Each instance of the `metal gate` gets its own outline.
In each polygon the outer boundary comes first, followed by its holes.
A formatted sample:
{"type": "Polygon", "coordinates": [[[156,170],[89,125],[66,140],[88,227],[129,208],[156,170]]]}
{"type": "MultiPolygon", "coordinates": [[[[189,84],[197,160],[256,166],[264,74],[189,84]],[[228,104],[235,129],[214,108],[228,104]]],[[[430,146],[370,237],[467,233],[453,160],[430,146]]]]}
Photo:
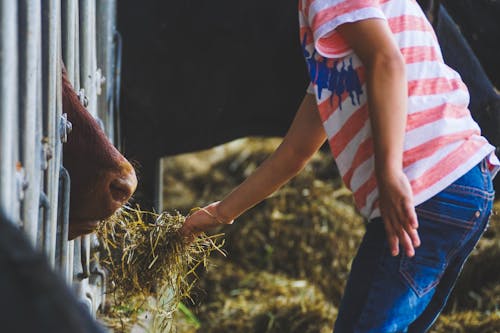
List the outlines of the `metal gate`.
{"type": "Polygon", "coordinates": [[[34,246],[44,252],[53,268],[59,272],[94,315],[103,303],[106,277],[93,253],[97,246],[97,239],[92,235],[81,237],[73,241],[67,241],[68,229],[70,176],[62,164],[62,148],[71,128],[62,111],[61,59],[65,64],[69,78],[88,110],[101,124],[112,142],[119,145],[118,108],[121,43],[116,28],[116,0],[0,0],[0,213],[23,229],[34,246]]]}

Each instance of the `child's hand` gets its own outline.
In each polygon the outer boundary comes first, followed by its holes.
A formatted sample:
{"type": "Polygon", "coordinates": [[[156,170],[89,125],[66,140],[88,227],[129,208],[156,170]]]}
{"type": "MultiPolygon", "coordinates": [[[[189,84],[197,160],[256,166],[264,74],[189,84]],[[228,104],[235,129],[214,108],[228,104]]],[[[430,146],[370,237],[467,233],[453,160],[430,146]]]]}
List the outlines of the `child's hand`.
{"type": "Polygon", "coordinates": [[[412,257],[415,253],[414,248],[420,246],[420,239],[417,231],[418,225],[417,217],[413,203],[413,196],[411,187],[405,174],[401,170],[400,172],[387,174],[380,178],[379,182],[380,198],[379,205],[386,232],[391,254],[395,256],[399,254],[399,243],[408,257],[412,257]]]}
{"type": "Polygon", "coordinates": [[[189,240],[193,240],[198,234],[202,233],[219,226],[227,224],[231,224],[233,221],[226,222],[221,220],[217,213],[217,206],[219,202],[214,202],[194,212],[187,217],[183,225],[180,230],[181,235],[182,235],[189,240]]]}

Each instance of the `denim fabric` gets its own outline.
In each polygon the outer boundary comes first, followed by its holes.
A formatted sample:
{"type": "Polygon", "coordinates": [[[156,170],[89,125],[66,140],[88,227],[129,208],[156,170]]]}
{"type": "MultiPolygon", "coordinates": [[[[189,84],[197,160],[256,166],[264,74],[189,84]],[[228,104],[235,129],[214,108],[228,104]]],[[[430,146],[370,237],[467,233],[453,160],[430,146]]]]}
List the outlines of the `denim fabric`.
{"type": "Polygon", "coordinates": [[[375,332],[379,333],[400,332],[418,333],[427,331],[442,310],[460,272],[464,263],[486,228],[491,211],[494,194],[490,173],[483,161],[437,195],[416,207],[421,245],[416,250],[415,256],[410,258],[402,254],[395,257],[391,256],[386,239],[385,230],[381,219],[375,219],[367,225],[367,230],[353,263],[334,329],[334,333],[362,333],[375,332]]]}

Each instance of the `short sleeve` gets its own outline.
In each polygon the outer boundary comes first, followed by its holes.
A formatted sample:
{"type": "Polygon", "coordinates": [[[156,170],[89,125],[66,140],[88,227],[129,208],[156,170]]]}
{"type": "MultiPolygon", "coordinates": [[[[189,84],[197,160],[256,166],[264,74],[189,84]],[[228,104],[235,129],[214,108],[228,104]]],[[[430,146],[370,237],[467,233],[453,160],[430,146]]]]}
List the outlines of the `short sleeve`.
{"type": "Polygon", "coordinates": [[[341,58],[353,52],[349,46],[335,29],[339,26],[345,23],[350,23],[373,18],[386,19],[384,14],[379,5],[379,0],[312,0],[307,10],[307,19],[310,27],[313,33],[315,47],[318,53],[325,57],[332,58],[341,58]]]}

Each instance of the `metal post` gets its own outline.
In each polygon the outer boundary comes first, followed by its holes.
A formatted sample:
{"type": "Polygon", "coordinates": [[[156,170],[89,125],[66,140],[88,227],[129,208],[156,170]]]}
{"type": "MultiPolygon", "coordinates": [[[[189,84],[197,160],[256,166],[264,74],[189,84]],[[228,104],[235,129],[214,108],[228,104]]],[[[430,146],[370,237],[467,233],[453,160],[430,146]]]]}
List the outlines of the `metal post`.
{"type": "Polygon", "coordinates": [[[97,66],[101,71],[104,78],[101,82],[97,82],[98,88],[102,84],[98,90],[98,114],[105,124],[105,129],[106,133],[112,142],[114,142],[114,124],[115,122],[113,110],[114,78],[114,56],[115,52],[114,37],[116,29],[116,1],[111,0],[105,1],[97,1],[97,61],[97,66]]]}
{"type": "Polygon", "coordinates": [[[50,203],[44,191],[40,192],[40,201],[39,199],[40,204],[38,229],[37,240],[38,245],[41,249],[45,249],[49,248],[49,244],[50,238],[45,235],[49,232],[50,219],[51,213],[50,214],[51,207],[50,203]]]}
{"type": "Polygon", "coordinates": [[[89,286],[88,269],[86,273],[85,270],[83,261],[85,256],[86,251],[85,246],[86,240],[84,239],[88,236],[82,236],[74,240],[74,263],[73,261],[74,268],[75,280],[73,286],[74,291],[78,298],[87,308],[90,313],[95,317],[95,313],[93,310],[94,306],[93,304],[91,292],[89,286]]]}
{"type": "MultiPolygon", "coordinates": [[[[67,135],[71,128],[71,124],[67,122],[67,118],[62,115],[63,108],[62,93],[62,44],[61,40],[62,36],[61,27],[61,14],[60,1],[58,1],[57,25],[56,30],[57,33],[56,38],[57,42],[56,51],[56,124],[55,130],[56,136],[56,149],[54,165],[54,179],[58,179],[54,184],[58,186],[57,201],[59,206],[59,191],[63,191],[62,195],[64,196],[63,207],[58,208],[53,217],[56,221],[52,231],[56,236],[56,248],[58,242],[64,245],[62,249],[64,254],[67,250],[68,245],[69,211],[69,201],[70,179],[69,174],[62,166],[62,143],[67,141],[67,135]],[[60,209],[65,210],[63,217],[59,218],[58,213],[60,209]],[[59,237],[64,239],[58,239],[58,230],[62,230],[59,237]],[[60,180],[63,177],[63,187],[61,187],[60,180]]],[[[61,260],[55,263],[59,265],[59,268],[64,275],[66,269],[61,260]]],[[[67,256],[64,256],[64,261],[67,260],[67,256]]],[[[56,249],[54,250],[55,255],[56,249]]]]}
{"type": "Polygon", "coordinates": [[[25,192],[22,207],[23,228],[34,246],[36,246],[41,176],[41,132],[37,124],[37,113],[40,103],[38,90],[40,86],[40,76],[38,72],[40,68],[41,60],[40,46],[41,42],[41,20],[40,13],[41,7],[40,0],[20,0],[19,5],[19,30],[19,59],[20,63],[19,80],[19,97],[21,136],[21,162],[24,168],[28,188],[25,192]]]}
{"type": "Polygon", "coordinates": [[[0,214],[4,215],[8,220],[14,221],[18,221],[18,211],[13,207],[16,190],[15,172],[16,168],[15,161],[17,138],[15,129],[17,113],[17,36],[17,2],[13,1],[0,1],[0,214]]]}
{"type": "Polygon", "coordinates": [[[122,149],[121,142],[122,144],[121,135],[121,126],[120,119],[121,121],[120,110],[120,100],[121,78],[122,51],[122,39],[121,34],[117,31],[115,31],[114,40],[115,49],[114,60],[114,66],[113,81],[114,89],[111,108],[113,114],[114,124],[114,143],[120,151],[122,149]]]}
{"type": "Polygon", "coordinates": [[[50,221],[48,221],[48,231],[44,236],[49,238],[45,243],[49,247],[44,249],[46,252],[50,263],[55,266],[55,256],[57,225],[57,212],[58,186],[59,172],[61,156],[61,146],[58,133],[59,127],[59,121],[61,113],[61,80],[60,61],[61,57],[60,46],[60,2],[55,0],[47,0],[42,2],[42,52],[43,105],[44,127],[44,135],[49,147],[53,152],[53,157],[49,162],[44,183],[44,188],[49,201],[52,206],[50,210],[50,221]]]}
{"type": "Polygon", "coordinates": [[[97,250],[99,246],[99,242],[97,237],[94,233],[90,237],[91,246],[90,246],[93,251],[91,251],[91,256],[89,268],[90,272],[89,283],[92,287],[94,304],[94,308],[97,313],[100,305],[102,311],[106,300],[106,288],[107,278],[105,270],[100,266],[99,258],[100,258],[99,252],[97,250]]]}
{"type": "Polygon", "coordinates": [[[80,34],[80,48],[81,70],[80,83],[88,100],[87,110],[97,119],[96,81],[97,69],[96,64],[97,62],[96,57],[95,14],[95,0],[80,0],[79,6],[80,34]]]}
{"type": "Polygon", "coordinates": [[[73,84],[75,91],[79,92],[81,88],[80,81],[81,74],[80,57],[80,39],[81,41],[80,32],[80,20],[79,3],[75,7],[74,17],[75,21],[75,50],[74,73],[74,79],[73,84]]]}
{"type": "Polygon", "coordinates": [[[69,259],[69,246],[68,242],[69,220],[70,187],[70,177],[68,171],[62,166],[60,171],[59,202],[59,210],[58,246],[57,250],[58,254],[58,263],[60,267],[60,271],[62,274],[65,281],[71,284],[72,278],[72,266],[70,270],[69,259]]]}
{"type": "MultiPolygon", "coordinates": [[[[79,9],[78,0],[62,0],[62,18],[63,44],[62,48],[63,52],[63,60],[66,67],[68,78],[73,85],[74,89],[78,92],[80,88],[80,71],[79,60],[80,56],[79,51],[79,9]]],[[[74,254],[75,250],[74,241],[68,241],[66,251],[67,260],[66,261],[66,276],[68,280],[68,283],[72,283],[74,276],[74,254]]]]}
{"type": "Polygon", "coordinates": [[[96,314],[97,306],[94,302],[93,292],[91,286],[89,285],[90,267],[90,235],[84,235],[76,239],[74,249],[75,250],[74,257],[74,272],[76,273],[74,287],[77,297],[86,305],[93,316],[96,314]]]}
{"type": "Polygon", "coordinates": [[[163,184],[163,172],[164,168],[163,159],[159,157],[156,163],[156,171],[155,192],[155,207],[159,213],[163,211],[163,190],[162,192],[163,184]]]}
{"type": "Polygon", "coordinates": [[[68,78],[74,86],[76,74],[78,68],[74,65],[76,64],[77,50],[77,30],[78,26],[77,15],[78,5],[76,0],[63,0],[61,4],[62,8],[62,46],[63,60],[66,67],[68,78]]]}
{"type": "MultiPolygon", "coordinates": [[[[75,65],[78,63],[77,58],[79,57],[77,43],[78,45],[78,21],[77,17],[78,9],[78,5],[77,0],[62,0],[61,4],[62,32],[62,51],[63,59],[66,69],[67,77],[76,90],[75,83],[79,68],[75,65]]],[[[74,241],[68,241],[67,237],[69,225],[69,210],[70,176],[67,171],[62,166],[61,171],[61,185],[59,189],[64,195],[60,195],[59,224],[61,232],[59,236],[58,246],[60,246],[59,254],[58,258],[62,274],[69,285],[73,282],[74,241]]],[[[64,145],[66,140],[62,140],[64,145]]]]}

